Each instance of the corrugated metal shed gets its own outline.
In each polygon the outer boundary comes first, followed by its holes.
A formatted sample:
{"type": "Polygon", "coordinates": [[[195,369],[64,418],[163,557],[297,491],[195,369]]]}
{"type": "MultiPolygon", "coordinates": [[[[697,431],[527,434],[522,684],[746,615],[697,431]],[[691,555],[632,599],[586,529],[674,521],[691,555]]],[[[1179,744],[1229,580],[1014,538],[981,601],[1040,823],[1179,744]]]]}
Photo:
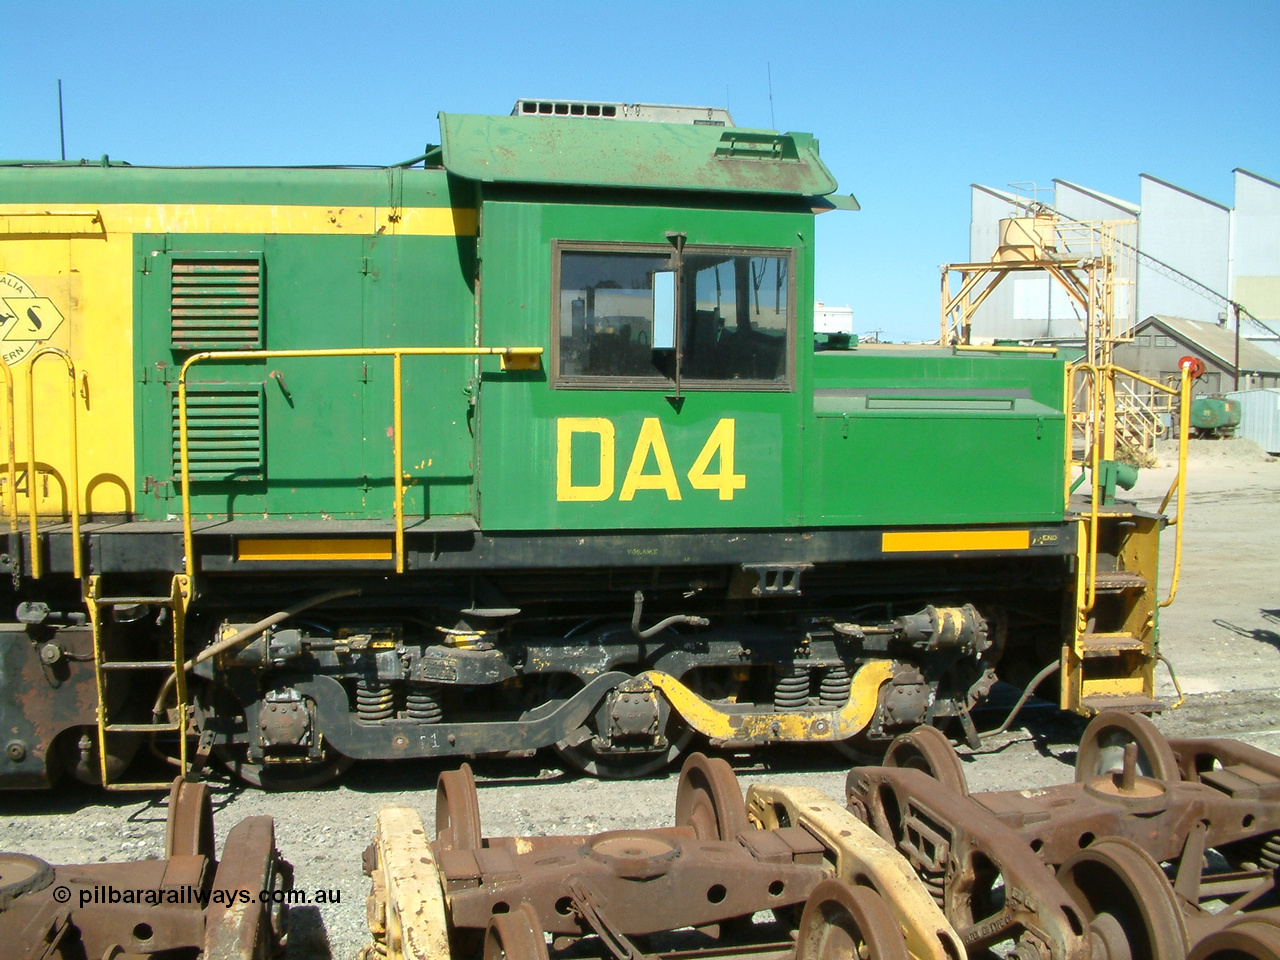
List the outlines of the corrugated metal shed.
{"type": "Polygon", "coordinates": [[[1227,398],[1239,401],[1241,405],[1241,423],[1236,432],[1238,436],[1253,440],[1270,454],[1280,454],[1280,390],[1275,387],[1227,393],[1227,398]]]}
{"type": "MultiPolygon", "coordinates": [[[[1212,323],[1205,323],[1174,316],[1152,316],[1144,320],[1135,331],[1135,335],[1147,332],[1149,325],[1161,326],[1188,344],[1197,347],[1207,355],[1204,359],[1211,358],[1228,370],[1234,366],[1236,338],[1233,328],[1212,323]]],[[[1245,338],[1241,338],[1239,343],[1240,369],[1241,374],[1250,373],[1268,375],[1280,375],[1280,359],[1245,338]]]]}

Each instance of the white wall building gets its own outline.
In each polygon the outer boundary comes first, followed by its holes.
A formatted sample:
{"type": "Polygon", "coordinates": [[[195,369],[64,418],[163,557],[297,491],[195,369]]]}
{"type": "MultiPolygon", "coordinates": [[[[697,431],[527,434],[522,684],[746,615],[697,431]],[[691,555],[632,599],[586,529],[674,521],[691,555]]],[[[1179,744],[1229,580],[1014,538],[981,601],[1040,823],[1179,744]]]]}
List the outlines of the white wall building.
{"type": "Polygon", "coordinates": [[[853,311],[851,306],[838,307],[825,305],[822,300],[816,300],[814,306],[814,317],[815,333],[834,333],[853,334],[853,311]]]}

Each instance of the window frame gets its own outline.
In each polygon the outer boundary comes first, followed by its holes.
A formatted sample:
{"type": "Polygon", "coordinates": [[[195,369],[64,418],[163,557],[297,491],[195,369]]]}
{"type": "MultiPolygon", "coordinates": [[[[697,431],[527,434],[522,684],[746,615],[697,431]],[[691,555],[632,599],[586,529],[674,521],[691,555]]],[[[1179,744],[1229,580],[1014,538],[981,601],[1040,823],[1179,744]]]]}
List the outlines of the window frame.
{"type": "Polygon", "coordinates": [[[678,392],[756,392],[791,393],[795,391],[797,370],[798,316],[796,264],[797,252],[795,247],[767,247],[708,244],[687,244],[678,250],[673,244],[618,241],[583,241],[553,239],[551,243],[550,382],[551,389],[590,390],[624,390],[669,393],[678,392]],[[564,253],[585,253],[663,255],[673,267],[676,305],[674,331],[677,365],[681,364],[684,321],[680,307],[684,299],[683,258],[688,255],[715,255],[777,258],[786,261],[786,293],[788,300],[783,375],[777,379],[763,380],[648,377],[562,374],[561,369],[561,264],[564,253]]]}

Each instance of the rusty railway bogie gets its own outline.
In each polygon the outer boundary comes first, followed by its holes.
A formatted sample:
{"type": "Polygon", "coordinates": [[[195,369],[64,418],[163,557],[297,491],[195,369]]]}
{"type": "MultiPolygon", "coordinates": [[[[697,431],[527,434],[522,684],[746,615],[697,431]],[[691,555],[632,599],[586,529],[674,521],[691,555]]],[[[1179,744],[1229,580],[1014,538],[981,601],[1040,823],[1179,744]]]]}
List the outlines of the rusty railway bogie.
{"type": "Polygon", "coordinates": [[[1013,937],[1018,955],[1087,956],[1094,960],[1181,960],[1190,952],[1201,960],[1272,956],[1280,942],[1280,906],[1276,902],[1276,872],[1280,865],[1280,757],[1229,739],[1167,741],[1150,722],[1139,716],[1102,712],[1086,728],[1078,751],[1075,782],[1038,789],[969,794],[959,767],[927,731],[916,731],[888,756],[902,765],[853,769],[845,785],[848,808],[894,845],[934,894],[971,951],[1013,937]]]}
{"type": "Polygon", "coordinates": [[[217,960],[265,960],[281,950],[287,928],[287,892],[292,888],[292,868],[276,851],[273,820],[264,816],[246,818],[229,832],[219,861],[215,858],[211,807],[207,787],[178,779],[170,792],[164,860],[55,866],[23,854],[0,854],[0,939],[6,955],[43,960],[110,957],[137,959],[153,957],[217,960]]]}
{"type": "Polygon", "coordinates": [[[437,839],[432,844],[415,811],[395,807],[380,811],[370,903],[371,957],[453,960],[542,960],[563,956],[629,960],[747,957],[762,960],[961,960],[994,955],[1033,960],[1280,960],[1280,758],[1232,740],[1168,741],[1142,717],[1102,712],[1082,735],[1074,782],[1030,790],[970,793],[959,757],[938,730],[916,729],[891,745],[883,767],[854,768],[846,783],[846,807],[810,787],[751,786],[745,797],[728,763],[694,754],[681,772],[673,827],[574,836],[484,838],[474,780],[468,767],[442,774],[436,800],[437,839]]]}
{"type": "Polygon", "coordinates": [[[974,798],[961,795],[920,769],[868,767],[851,771],[846,787],[851,809],[866,813],[869,824],[885,839],[891,841],[930,890],[971,954],[1010,939],[1016,941],[1019,956],[1028,960],[1090,960],[1089,937],[1078,908],[1029,846],[1014,835],[974,798]]]}
{"type": "Polygon", "coordinates": [[[633,960],[672,950],[708,957],[732,955],[781,960],[835,960],[854,948],[864,960],[964,960],[960,942],[919,882],[895,860],[890,847],[833,801],[810,788],[753,788],[746,800],[728,763],[696,754],[687,759],[677,788],[676,825],[665,828],[550,837],[482,837],[474,782],[467,768],[442,774],[437,797],[437,837],[431,844],[416,812],[403,807],[382,809],[369,870],[374,880],[369,912],[374,942],[367,957],[546,960],[548,937],[559,950],[573,947],[615,960],[633,960]],[[752,921],[763,913],[775,917],[768,923],[752,921]]]}

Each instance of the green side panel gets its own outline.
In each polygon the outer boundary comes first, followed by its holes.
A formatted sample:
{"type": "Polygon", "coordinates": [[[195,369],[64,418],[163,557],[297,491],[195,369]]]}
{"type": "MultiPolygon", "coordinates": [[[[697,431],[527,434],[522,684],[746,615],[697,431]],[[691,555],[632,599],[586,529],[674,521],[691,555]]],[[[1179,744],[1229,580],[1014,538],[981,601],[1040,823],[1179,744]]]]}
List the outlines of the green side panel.
{"type": "MultiPolygon", "coordinates": [[[[487,530],[784,527],[799,521],[802,465],[800,424],[810,363],[809,350],[801,351],[793,391],[685,390],[679,408],[668,399],[669,389],[550,388],[552,240],[666,243],[667,231],[685,232],[689,245],[732,245],[795,250],[797,341],[806,344],[812,337],[811,214],[685,208],[525,203],[485,200],[482,217],[482,332],[485,345],[540,345],[548,351],[537,373],[496,372],[496,363],[486,367],[480,399],[480,520],[487,530]],[[599,500],[557,500],[558,421],[573,418],[609,421],[613,434],[613,468],[609,496],[599,500]],[[733,473],[746,479],[724,499],[718,489],[696,489],[688,475],[722,419],[733,421],[733,473]],[[656,452],[638,442],[645,419],[656,419],[671,462],[674,489],[637,488],[631,500],[621,500],[627,472],[640,449],[638,472],[652,479],[661,475],[656,452]]],[[[574,486],[601,485],[601,435],[583,431],[571,437],[568,458],[574,486]]],[[[725,467],[718,453],[709,459],[708,470],[713,475],[725,467]]]]}
{"type": "MultiPolygon", "coordinates": [[[[475,344],[476,330],[472,280],[475,271],[474,238],[373,238],[368,241],[369,273],[365,286],[366,345],[372,347],[463,347],[475,344]]],[[[475,447],[472,395],[478,371],[475,357],[405,357],[402,362],[403,457],[405,518],[472,514],[475,447]]],[[[370,513],[393,517],[394,399],[391,358],[371,359],[365,397],[366,472],[374,491],[368,509],[370,513]]]]}
{"type": "Polygon", "coordinates": [[[837,182],[819,157],[817,140],[808,134],[694,125],[587,119],[440,114],[444,166],[454,175],[482,182],[503,182],[804,196],[825,195],[837,190],[837,182]]]}
{"type": "MultiPolygon", "coordinates": [[[[138,400],[136,425],[140,513],[158,519],[180,510],[173,424],[178,369],[192,351],[175,351],[170,343],[172,263],[201,255],[261,257],[264,348],[281,350],[423,345],[466,345],[473,341],[473,241],[450,237],[250,236],[138,236],[134,243],[139,270],[135,287],[138,400]]],[[[303,357],[197,362],[189,372],[189,427],[198,426],[189,444],[194,472],[192,507],[196,518],[273,517],[387,518],[393,516],[393,360],[389,357],[303,357]],[[255,470],[231,456],[250,456],[245,416],[213,428],[200,398],[226,390],[257,390],[262,399],[261,462],[255,470]],[[225,429],[227,436],[212,437],[213,429],[225,429]]],[[[471,512],[473,443],[468,428],[470,362],[451,358],[409,358],[404,363],[404,457],[407,517],[471,512]]]]}
{"type": "Polygon", "coordinates": [[[109,166],[48,163],[17,166],[0,165],[0,203],[61,203],[234,204],[447,207],[451,205],[446,172],[438,169],[423,169],[157,168],[114,164],[109,166]]]}
{"type": "Polygon", "coordinates": [[[1066,420],[1063,411],[1063,364],[1055,359],[953,355],[947,349],[895,357],[860,351],[818,354],[815,358],[813,412],[806,425],[804,520],[809,524],[926,525],[1051,522],[1063,519],[1063,467],[1066,420]]]}

